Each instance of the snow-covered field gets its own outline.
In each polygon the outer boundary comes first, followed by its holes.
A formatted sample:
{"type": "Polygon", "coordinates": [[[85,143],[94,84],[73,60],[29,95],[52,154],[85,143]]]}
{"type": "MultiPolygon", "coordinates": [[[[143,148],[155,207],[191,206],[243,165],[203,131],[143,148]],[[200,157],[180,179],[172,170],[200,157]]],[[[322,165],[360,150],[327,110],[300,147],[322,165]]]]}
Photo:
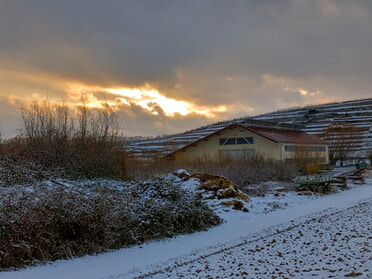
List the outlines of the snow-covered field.
{"type": "Polygon", "coordinates": [[[67,278],[72,279],[116,279],[139,278],[343,278],[347,277],[372,278],[372,179],[367,179],[367,184],[337,193],[323,196],[300,196],[295,193],[285,193],[269,194],[264,197],[253,197],[247,206],[249,212],[230,210],[219,210],[218,213],[225,219],[224,223],[207,231],[195,233],[161,241],[151,242],[146,244],[99,255],[61,261],[11,272],[0,272],[0,278],[19,279],[67,278]]]}

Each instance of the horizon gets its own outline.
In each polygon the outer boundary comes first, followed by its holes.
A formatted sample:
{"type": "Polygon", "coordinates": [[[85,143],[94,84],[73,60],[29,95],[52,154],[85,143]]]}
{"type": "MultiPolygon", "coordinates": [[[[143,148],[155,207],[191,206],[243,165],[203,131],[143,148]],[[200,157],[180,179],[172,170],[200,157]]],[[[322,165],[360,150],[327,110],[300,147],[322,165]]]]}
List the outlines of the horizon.
{"type": "MultiPolygon", "coordinates": [[[[224,120],[218,120],[214,122],[208,123],[202,126],[192,127],[189,129],[169,134],[147,135],[130,135],[128,136],[124,134],[122,137],[128,139],[134,138],[153,139],[167,137],[182,134],[207,127],[211,125],[217,124],[225,122],[230,122],[236,120],[247,118],[254,118],[258,116],[263,116],[268,114],[272,114],[289,111],[296,110],[305,109],[314,107],[325,106],[335,104],[341,104],[360,101],[371,99],[372,101],[372,98],[365,98],[361,99],[355,99],[337,102],[331,102],[316,104],[312,104],[301,106],[291,107],[263,113],[262,114],[254,115],[242,116],[230,119],[224,120]]],[[[8,140],[14,137],[3,138],[4,140],[8,140]]],[[[0,133],[0,140],[2,135],[0,133]]],[[[264,121],[270,121],[269,119],[264,121]]],[[[19,135],[18,133],[15,137],[19,135]]]]}
{"type": "Polygon", "coordinates": [[[171,2],[162,0],[156,2],[136,1],[101,2],[84,0],[78,3],[74,1],[53,2],[42,0],[27,1],[0,2],[0,131],[3,137],[9,138],[18,135],[21,108],[35,100],[47,100],[53,103],[65,102],[70,108],[78,105],[82,96],[86,97],[88,107],[100,109],[106,102],[114,107],[122,123],[124,136],[136,136],[151,137],[173,134],[218,122],[303,107],[371,98],[372,77],[372,59],[370,53],[372,39],[372,2],[359,1],[309,0],[222,2],[208,0],[204,1],[171,2]]]}

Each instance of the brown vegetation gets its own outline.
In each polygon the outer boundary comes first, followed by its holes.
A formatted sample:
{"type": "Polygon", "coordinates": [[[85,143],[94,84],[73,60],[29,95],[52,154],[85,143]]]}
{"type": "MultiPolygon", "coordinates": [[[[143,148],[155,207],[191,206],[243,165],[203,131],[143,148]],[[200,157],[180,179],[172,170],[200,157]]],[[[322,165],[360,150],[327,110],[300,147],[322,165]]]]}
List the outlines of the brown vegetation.
{"type": "MultiPolygon", "coordinates": [[[[220,219],[196,197],[175,186],[160,180],[152,179],[148,181],[139,180],[174,170],[176,166],[168,162],[150,162],[133,157],[124,150],[119,133],[118,121],[114,110],[107,105],[100,109],[88,109],[84,101],[74,113],[65,104],[53,105],[48,102],[35,102],[29,106],[22,108],[21,135],[7,143],[0,158],[0,187],[1,191],[0,206],[0,247],[1,255],[0,268],[20,267],[39,261],[45,261],[97,253],[146,241],[204,229],[219,223],[220,219]],[[107,178],[138,179],[131,184],[122,184],[117,188],[111,186],[117,182],[107,180],[103,182],[97,181],[77,187],[78,182],[69,180],[67,184],[75,186],[66,186],[56,178],[61,177],[76,178],[107,178]]],[[[227,159],[222,162],[194,162],[185,167],[195,173],[210,173],[194,176],[201,180],[200,190],[208,190],[211,196],[236,209],[242,210],[248,196],[240,190],[248,192],[250,185],[264,181],[290,181],[297,173],[297,166],[292,163],[285,163],[266,159],[262,156],[256,156],[248,159],[232,160],[227,159]]]]}
{"type": "Polygon", "coordinates": [[[253,157],[241,159],[228,159],[221,161],[201,161],[199,160],[182,165],[181,167],[189,170],[194,173],[206,173],[224,177],[237,185],[238,189],[245,189],[254,184],[267,181],[283,181],[287,182],[290,181],[298,174],[299,168],[295,161],[291,162],[285,162],[267,159],[263,156],[257,155],[253,157]]]}
{"type": "Polygon", "coordinates": [[[105,177],[110,176],[125,177],[126,173],[123,163],[124,152],[120,138],[118,120],[113,108],[104,104],[102,109],[89,109],[83,99],[81,104],[74,112],[65,104],[54,105],[46,101],[36,101],[29,105],[21,108],[21,135],[8,144],[7,153],[11,153],[20,160],[32,162],[44,169],[60,169],[67,175],[74,177],[105,177]]]}
{"type": "Polygon", "coordinates": [[[191,179],[196,179],[199,181],[199,185],[197,185],[195,190],[197,194],[201,199],[206,200],[220,200],[219,204],[238,210],[248,210],[244,206],[244,202],[248,202],[250,200],[249,196],[237,188],[235,184],[222,176],[213,175],[205,173],[197,173],[191,175],[185,171],[178,171],[173,173],[176,176],[180,178],[184,181],[187,181],[191,179]]]}
{"type": "Polygon", "coordinates": [[[221,221],[215,214],[195,197],[180,188],[160,179],[128,183],[106,180],[87,181],[79,183],[70,181],[52,180],[14,187],[1,188],[0,207],[0,269],[5,269],[24,266],[40,261],[52,261],[58,259],[97,253],[144,242],[153,239],[157,239],[205,229],[217,224],[221,221]]]}
{"type": "Polygon", "coordinates": [[[113,180],[89,180],[85,178],[119,178],[126,179],[152,177],[155,171],[153,163],[142,161],[131,156],[125,151],[119,133],[118,121],[114,110],[106,104],[101,110],[88,108],[83,101],[74,113],[65,104],[55,105],[45,101],[32,103],[29,107],[22,107],[21,135],[7,142],[0,157],[0,269],[20,267],[40,261],[52,261],[58,259],[97,253],[144,242],[150,240],[206,229],[222,221],[213,212],[195,196],[168,182],[161,179],[141,180],[131,183],[113,180]]]}
{"type": "Polygon", "coordinates": [[[342,162],[346,160],[353,151],[359,149],[363,143],[364,137],[362,129],[353,125],[345,123],[332,123],[322,131],[319,135],[320,137],[329,142],[329,158],[331,164],[335,164],[338,160],[342,162]]]}

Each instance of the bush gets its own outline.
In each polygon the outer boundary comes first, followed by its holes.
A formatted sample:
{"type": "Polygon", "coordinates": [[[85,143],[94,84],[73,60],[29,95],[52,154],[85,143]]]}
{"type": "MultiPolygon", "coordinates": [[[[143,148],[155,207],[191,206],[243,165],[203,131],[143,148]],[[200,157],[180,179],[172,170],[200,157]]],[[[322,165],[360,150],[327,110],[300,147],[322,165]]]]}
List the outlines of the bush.
{"type": "Polygon", "coordinates": [[[222,222],[209,208],[191,194],[160,179],[132,183],[127,183],[110,180],[98,180],[79,183],[68,181],[43,182],[26,186],[0,187],[0,252],[1,256],[0,269],[6,269],[25,266],[40,261],[52,261],[58,259],[97,253],[141,243],[153,239],[158,239],[205,229],[222,222]]]}
{"type": "Polygon", "coordinates": [[[21,133],[17,148],[14,153],[20,158],[36,164],[44,169],[52,170],[56,168],[64,169],[66,174],[71,177],[77,178],[84,177],[88,178],[107,177],[117,177],[126,173],[117,166],[126,167],[120,160],[122,159],[123,145],[119,135],[120,128],[115,109],[107,104],[102,104],[102,108],[92,109],[88,107],[83,96],[82,103],[75,110],[71,110],[66,104],[52,104],[47,101],[36,101],[26,107],[21,108],[22,119],[21,120],[21,133]]]}
{"type": "MultiPolygon", "coordinates": [[[[4,155],[0,157],[0,187],[9,186],[19,184],[33,183],[42,179],[45,179],[46,176],[50,176],[50,173],[45,172],[39,167],[31,162],[19,160],[21,159],[16,156],[10,156],[4,155]]],[[[55,169],[54,175],[58,173],[55,169]]]]}

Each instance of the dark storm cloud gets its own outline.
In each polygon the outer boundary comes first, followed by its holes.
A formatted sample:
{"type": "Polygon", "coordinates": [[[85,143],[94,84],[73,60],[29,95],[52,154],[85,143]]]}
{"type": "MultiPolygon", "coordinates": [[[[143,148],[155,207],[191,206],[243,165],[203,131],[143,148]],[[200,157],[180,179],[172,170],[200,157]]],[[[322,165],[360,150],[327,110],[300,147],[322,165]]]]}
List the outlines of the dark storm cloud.
{"type": "Polygon", "coordinates": [[[15,70],[20,65],[30,72],[44,73],[63,80],[73,80],[102,87],[117,86],[140,86],[146,83],[151,84],[169,97],[193,102],[202,105],[236,105],[236,110],[227,112],[226,117],[230,117],[271,111],[291,105],[343,100],[354,98],[366,98],[371,96],[372,59],[370,53],[372,46],[372,1],[323,0],[245,1],[123,1],[119,0],[105,1],[91,0],[87,1],[14,0],[0,2],[0,61],[7,59],[6,68],[15,70]],[[320,94],[301,95],[300,90],[285,90],[285,88],[300,88],[312,93],[318,90],[320,94]],[[254,108],[253,112],[245,109],[254,108]]]}
{"type": "Polygon", "coordinates": [[[94,80],[101,75],[103,80],[110,77],[118,82],[137,82],[162,80],[166,82],[172,80],[174,69],[185,67],[191,71],[201,69],[205,71],[211,70],[220,74],[246,74],[266,72],[292,76],[322,74],[349,74],[359,70],[369,69],[366,55],[370,49],[372,33],[371,1],[238,1],[234,2],[218,1],[17,1],[2,1],[1,8],[2,43],[1,52],[46,70],[54,71],[94,80]]]}
{"type": "Polygon", "coordinates": [[[152,81],[169,79],[175,67],[186,64],[185,62],[195,58],[196,52],[204,52],[209,48],[205,41],[206,31],[194,33],[196,30],[204,25],[203,13],[199,9],[200,5],[191,5],[184,10],[184,3],[129,1],[52,1],[37,1],[12,1],[0,10],[8,12],[8,16],[2,17],[2,26],[5,26],[5,37],[10,40],[2,48],[2,52],[28,63],[46,70],[98,82],[112,79],[116,82],[131,83],[141,83],[145,80],[152,81]],[[199,18],[200,24],[194,21],[193,17],[199,18]]]}

